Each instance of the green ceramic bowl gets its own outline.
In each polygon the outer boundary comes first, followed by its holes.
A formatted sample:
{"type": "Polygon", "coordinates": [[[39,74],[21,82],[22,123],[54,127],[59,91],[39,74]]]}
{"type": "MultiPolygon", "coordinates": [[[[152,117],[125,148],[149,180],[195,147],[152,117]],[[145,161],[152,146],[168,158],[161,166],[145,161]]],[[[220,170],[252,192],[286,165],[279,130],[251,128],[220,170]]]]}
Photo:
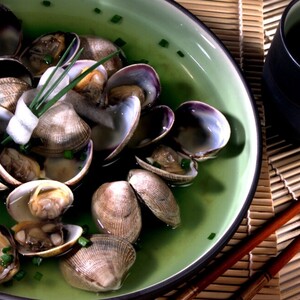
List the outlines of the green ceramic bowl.
{"type": "MultiPolygon", "coordinates": [[[[137,260],[128,277],[119,291],[96,294],[75,289],[66,284],[57,267],[57,259],[44,260],[39,268],[24,260],[23,267],[27,273],[25,279],[10,286],[0,286],[1,293],[23,297],[38,299],[93,300],[117,297],[122,299],[154,297],[168,291],[184,281],[207,263],[228,241],[241,221],[253,197],[260,171],[261,149],[260,131],[258,117],[251,94],[239,69],[224,46],[220,42],[200,21],[173,1],[159,0],[146,1],[142,0],[53,0],[49,1],[33,0],[1,0],[23,21],[24,35],[33,37],[44,33],[58,30],[73,31],[82,34],[100,35],[114,41],[120,38],[127,43],[122,48],[130,60],[148,60],[160,75],[162,86],[161,102],[175,108],[182,102],[188,100],[201,100],[214,106],[224,113],[230,122],[232,135],[228,145],[220,153],[217,158],[199,164],[199,174],[192,186],[173,189],[181,210],[182,224],[179,228],[173,230],[146,217],[137,252],[137,260]],[[34,274],[38,271],[44,275],[41,281],[33,280],[34,274]],[[168,41],[168,48],[160,45],[162,40],[168,41]],[[115,15],[123,17],[117,22],[112,22],[115,15]]],[[[88,209],[82,204],[90,201],[89,197],[78,193],[77,204],[72,209],[71,220],[79,224],[89,224],[94,229],[88,209]]],[[[10,226],[13,222],[6,214],[3,200],[0,209],[0,221],[10,226]]],[[[92,193],[95,188],[88,175],[80,187],[92,193]]],[[[122,175],[117,165],[98,171],[122,175]]],[[[93,174],[93,178],[97,178],[97,174],[93,174]]]]}

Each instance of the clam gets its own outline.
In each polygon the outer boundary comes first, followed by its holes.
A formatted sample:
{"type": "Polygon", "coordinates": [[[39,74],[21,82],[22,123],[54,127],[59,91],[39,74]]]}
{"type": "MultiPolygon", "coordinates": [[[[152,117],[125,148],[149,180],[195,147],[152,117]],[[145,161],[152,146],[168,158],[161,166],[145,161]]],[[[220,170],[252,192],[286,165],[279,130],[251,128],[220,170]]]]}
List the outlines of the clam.
{"type": "Polygon", "coordinates": [[[3,149],[0,155],[0,175],[8,184],[13,185],[19,185],[25,182],[35,180],[40,178],[41,172],[40,166],[35,159],[27,155],[21,153],[15,149],[7,147],[3,149]]]}
{"type": "Polygon", "coordinates": [[[93,143],[91,139],[87,146],[83,149],[69,158],[61,157],[47,157],[43,163],[43,169],[45,178],[62,182],[69,186],[74,186],[79,183],[88,171],[92,162],[93,154],[93,143]]]}
{"type": "Polygon", "coordinates": [[[46,257],[55,256],[63,253],[70,249],[77,241],[82,234],[83,230],[81,226],[69,224],[62,224],[61,220],[64,213],[73,203],[74,197],[72,192],[69,187],[64,184],[57,181],[49,180],[37,180],[35,181],[27,182],[16,188],[9,194],[6,200],[7,211],[17,223],[12,228],[17,245],[18,252],[25,256],[35,256],[46,257]]]}
{"type": "Polygon", "coordinates": [[[23,184],[13,190],[8,196],[6,200],[6,204],[8,212],[14,220],[18,222],[27,221],[53,220],[61,217],[62,214],[72,205],[74,198],[73,194],[69,187],[60,182],[52,180],[35,180],[23,184]]]}
{"type": "Polygon", "coordinates": [[[118,104],[106,108],[106,114],[111,118],[111,122],[114,126],[109,127],[100,123],[99,123],[92,127],[92,132],[91,137],[93,141],[94,145],[94,150],[103,153],[104,160],[110,161],[118,155],[127,145],[133,135],[136,128],[140,119],[141,107],[139,99],[135,96],[130,96],[125,100],[118,104]]]}
{"type": "MultiPolygon", "coordinates": [[[[87,59],[92,60],[99,61],[115,51],[119,50],[117,46],[111,41],[99,36],[80,35],[80,44],[83,49],[83,51],[81,55],[81,59],[87,59]]],[[[115,56],[103,64],[107,72],[108,76],[110,76],[117,71],[123,67],[123,62],[121,56],[115,56]]]]}
{"type": "Polygon", "coordinates": [[[101,232],[112,234],[123,238],[132,243],[136,241],[139,236],[142,226],[141,213],[137,198],[133,189],[127,181],[114,181],[116,182],[104,183],[93,193],[91,208],[93,219],[101,232]]]}
{"type": "Polygon", "coordinates": [[[84,148],[90,140],[91,134],[91,130],[88,124],[81,118],[78,115],[71,104],[64,102],[59,102],[46,111],[39,119],[38,124],[33,133],[33,137],[37,139],[40,143],[35,145],[32,149],[32,151],[43,156],[51,156],[53,157],[62,156],[65,151],[73,151],[74,153],[84,148]]]}
{"type": "Polygon", "coordinates": [[[119,289],[127,276],[129,271],[136,259],[136,253],[132,245],[127,241],[112,235],[100,234],[95,234],[90,237],[91,245],[88,247],[83,247],[79,249],[74,249],[61,258],[59,266],[62,274],[67,283],[76,288],[94,292],[102,292],[115,290],[119,289]]]}
{"type": "Polygon", "coordinates": [[[36,39],[21,53],[19,58],[22,63],[30,70],[34,77],[39,77],[51,66],[55,66],[68,47],[71,43],[74,38],[75,40],[73,47],[62,64],[65,65],[72,60],[78,50],[80,45],[80,41],[78,35],[72,32],[64,32],[58,31],[45,34],[40,36],[36,39]]]}
{"type": "Polygon", "coordinates": [[[0,106],[5,108],[11,112],[14,113],[18,99],[21,97],[22,93],[28,90],[32,87],[32,82],[33,80],[31,74],[27,68],[21,63],[16,59],[12,58],[2,57],[0,60],[0,91],[1,89],[0,98],[0,106]]]}
{"type": "MultiPolygon", "coordinates": [[[[85,76],[74,88],[75,91],[84,96],[85,100],[95,104],[95,105],[99,103],[105,85],[107,80],[107,73],[103,65],[100,65],[94,70],[85,76]]],[[[71,81],[81,74],[87,69],[97,62],[93,60],[77,60],[73,66],[68,73],[70,80],[71,81]]]]}
{"type": "Polygon", "coordinates": [[[103,103],[107,104],[119,102],[123,99],[133,95],[139,98],[141,102],[142,109],[153,106],[158,98],[160,94],[161,90],[161,86],[159,76],[153,67],[147,64],[140,63],[134,64],[124,67],[115,73],[108,79],[103,96],[103,103]],[[121,89],[121,92],[117,93],[117,89],[121,89]]]}
{"type": "Polygon", "coordinates": [[[142,168],[158,175],[162,178],[169,183],[173,185],[186,185],[191,183],[198,174],[198,163],[188,156],[180,152],[175,150],[171,147],[164,144],[160,144],[155,148],[136,155],[135,157],[137,162],[142,168]]]}
{"type": "Polygon", "coordinates": [[[173,140],[178,144],[182,152],[196,160],[201,161],[215,157],[218,152],[228,143],[231,132],[230,126],[225,116],[217,109],[201,101],[188,101],[181,104],[175,111],[175,121],[173,126],[172,135],[173,140]]]}
{"type": "Polygon", "coordinates": [[[175,228],[180,225],[181,220],[180,215],[180,209],[173,194],[171,190],[165,182],[157,175],[147,170],[139,169],[133,169],[129,171],[127,180],[136,192],[140,200],[145,203],[148,208],[153,212],[155,216],[165,223],[173,228],[175,228]]]}
{"type": "Polygon", "coordinates": [[[0,56],[11,56],[16,55],[21,46],[22,38],[23,36],[22,31],[21,22],[12,11],[5,6],[0,3],[0,56]]]}
{"type": "Polygon", "coordinates": [[[0,226],[0,284],[10,280],[19,270],[20,266],[18,254],[16,250],[16,246],[15,242],[11,233],[5,226],[1,225],[0,226]]]}
{"type": "Polygon", "coordinates": [[[134,148],[136,149],[146,147],[157,142],[165,137],[169,132],[172,128],[175,118],[173,110],[169,107],[165,105],[159,105],[151,107],[149,110],[142,112],[139,122],[138,126],[128,144],[129,148],[134,148]]]}
{"type": "Polygon", "coordinates": [[[77,241],[84,231],[81,226],[69,224],[66,225],[56,222],[22,221],[11,228],[15,232],[14,239],[16,240],[18,252],[24,256],[38,256],[43,258],[57,256],[62,254],[69,250],[77,241]]]}

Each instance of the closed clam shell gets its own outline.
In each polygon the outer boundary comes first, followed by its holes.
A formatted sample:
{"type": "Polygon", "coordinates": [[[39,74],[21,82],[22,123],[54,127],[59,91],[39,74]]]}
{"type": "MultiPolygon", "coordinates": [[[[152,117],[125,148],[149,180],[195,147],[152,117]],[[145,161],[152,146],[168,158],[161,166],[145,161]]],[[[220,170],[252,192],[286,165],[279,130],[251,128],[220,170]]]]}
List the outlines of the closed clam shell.
{"type": "Polygon", "coordinates": [[[124,181],[116,181],[114,182],[104,183],[93,194],[91,207],[94,220],[101,231],[105,233],[109,233],[123,238],[132,243],[136,241],[140,233],[142,224],[140,207],[139,206],[138,201],[133,190],[128,182],[124,181]]]}
{"type": "Polygon", "coordinates": [[[63,102],[59,102],[46,111],[40,118],[37,126],[34,131],[33,135],[35,138],[39,138],[42,144],[32,148],[32,151],[44,156],[60,156],[67,150],[77,152],[88,144],[91,136],[91,130],[88,124],[79,117],[71,104],[63,102]]]}
{"type": "Polygon", "coordinates": [[[136,258],[136,254],[132,245],[128,242],[115,236],[103,234],[95,234],[90,237],[91,245],[88,247],[82,247],[78,250],[73,250],[61,258],[59,266],[65,280],[72,286],[81,289],[96,292],[115,290],[119,289],[128,273],[129,270],[134,263],[136,258]]]}
{"type": "Polygon", "coordinates": [[[162,221],[174,228],[178,226],[181,222],[180,215],[180,210],[175,198],[171,190],[163,180],[157,175],[149,171],[141,169],[131,169],[128,174],[128,181],[137,193],[140,198],[153,213],[157,217],[162,221]]]}

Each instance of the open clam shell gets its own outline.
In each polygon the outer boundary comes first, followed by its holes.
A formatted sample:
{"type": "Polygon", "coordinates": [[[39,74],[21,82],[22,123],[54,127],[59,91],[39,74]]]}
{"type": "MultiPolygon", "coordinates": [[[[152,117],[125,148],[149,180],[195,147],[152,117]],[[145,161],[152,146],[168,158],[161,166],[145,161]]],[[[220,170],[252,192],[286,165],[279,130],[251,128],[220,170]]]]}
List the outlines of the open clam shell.
{"type": "Polygon", "coordinates": [[[0,56],[11,56],[16,55],[20,48],[23,36],[21,22],[12,11],[5,6],[0,3],[0,46],[1,44],[0,51],[0,56]]]}
{"type": "Polygon", "coordinates": [[[5,78],[9,77],[16,78],[23,81],[29,85],[32,86],[33,82],[33,78],[32,75],[27,67],[18,60],[14,58],[6,57],[0,57],[0,78],[5,78]]]}
{"type": "Polygon", "coordinates": [[[73,186],[80,182],[87,173],[89,169],[92,162],[93,154],[93,143],[91,139],[87,146],[78,153],[73,158],[55,157],[50,157],[46,158],[43,164],[44,171],[45,173],[45,177],[52,180],[60,181],[69,186],[73,186]]]}
{"type": "Polygon", "coordinates": [[[181,104],[175,111],[175,120],[172,133],[172,137],[176,143],[178,143],[182,151],[196,160],[199,161],[214,157],[228,142],[231,134],[231,129],[227,119],[220,111],[206,103],[199,101],[188,101],[181,104]]]}
{"type": "Polygon", "coordinates": [[[11,233],[5,226],[1,225],[0,226],[0,284],[1,284],[8,281],[19,271],[20,265],[19,259],[15,242],[11,233]],[[12,259],[9,260],[3,260],[2,255],[7,256],[8,256],[12,259]]]}
{"type": "Polygon", "coordinates": [[[162,144],[154,148],[153,152],[141,152],[135,156],[137,163],[144,169],[156,174],[172,185],[187,185],[191,183],[198,174],[198,163],[188,156],[186,154],[176,151],[170,147],[162,144]],[[158,159],[152,156],[155,150],[155,155],[159,155],[161,157],[158,159]],[[160,155],[159,152],[163,152],[160,155]]]}
{"type": "Polygon", "coordinates": [[[80,46],[80,41],[79,37],[76,33],[70,32],[66,32],[56,31],[58,32],[53,32],[42,35],[36,39],[21,53],[19,58],[22,63],[30,70],[34,77],[38,78],[51,66],[55,66],[58,62],[60,58],[66,50],[71,43],[74,38],[75,42],[71,50],[63,63],[63,66],[69,63],[76,54],[80,46]]]}
{"type": "Polygon", "coordinates": [[[92,132],[91,137],[93,141],[94,145],[94,150],[103,153],[103,156],[106,161],[109,161],[116,157],[125,147],[128,143],[133,135],[135,130],[138,125],[139,120],[141,112],[141,106],[140,102],[138,98],[134,96],[130,96],[120,103],[116,105],[109,107],[106,109],[111,119],[113,126],[109,127],[101,124],[98,124],[92,128],[92,132]]]}
{"type": "Polygon", "coordinates": [[[79,238],[82,234],[83,230],[81,226],[70,224],[61,225],[61,236],[56,232],[50,232],[44,231],[44,227],[60,226],[59,224],[52,223],[28,222],[22,222],[13,227],[13,230],[15,230],[15,238],[18,242],[18,235],[20,234],[26,241],[31,239],[30,234],[33,234],[33,239],[36,245],[30,242],[18,243],[17,242],[17,246],[18,252],[24,256],[37,256],[45,258],[50,257],[56,256],[60,255],[64,253],[74,246],[79,238]],[[59,240],[59,245],[55,245],[47,249],[39,248],[42,244],[43,245],[52,240],[59,240]]]}
{"type": "Polygon", "coordinates": [[[60,269],[65,280],[73,287],[94,292],[100,292],[118,290],[127,276],[129,271],[136,259],[136,253],[133,247],[128,241],[112,235],[102,234],[95,234],[90,237],[91,245],[88,247],[83,247],[79,249],[74,249],[62,257],[60,261],[60,269]]]}
{"type": "Polygon", "coordinates": [[[127,86],[129,90],[125,92],[129,95],[133,93],[132,88],[136,86],[141,88],[143,96],[138,98],[140,98],[142,110],[147,107],[153,106],[160,94],[161,90],[161,86],[159,77],[157,73],[154,68],[147,64],[139,63],[141,64],[134,64],[124,67],[115,73],[108,79],[104,93],[104,95],[107,99],[102,102],[109,104],[111,100],[110,99],[110,93],[113,89],[118,87],[127,86]]]}
{"type": "Polygon", "coordinates": [[[23,184],[15,188],[7,197],[6,202],[7,211],[15,221],[19,222],[26,221],[39,221],[45,219],[55,219],[61,216],[71,205],[73,203],[74,197],[73,193],[69,187],[60,182],[52,180],[35,180],[23,184]]]}
{"type": "Polygon", "coordinates": [[[172,128],[175,118],[173,110],[169,107],[165,105],[159,105],[151,107],[149,110],[142,112],[138,125],[132,137],[129,142],[128,146],[131,148],[137,148],[135,149],[146,147],[162,139],[169,133],[172,128]]]}

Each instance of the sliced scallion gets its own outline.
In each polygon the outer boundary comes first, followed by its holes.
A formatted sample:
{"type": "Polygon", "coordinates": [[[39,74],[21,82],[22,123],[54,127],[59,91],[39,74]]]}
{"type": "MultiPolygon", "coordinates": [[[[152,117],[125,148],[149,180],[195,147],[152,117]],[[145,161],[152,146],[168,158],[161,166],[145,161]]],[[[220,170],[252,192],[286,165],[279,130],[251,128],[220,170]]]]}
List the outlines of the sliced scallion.
{"type": "Polygon", "coordinates": [[[88,239],[82,236],[78,239],[78,244],[82,246],[83,247],[87,247],[91,245],[91,241],[88,239]]]}

